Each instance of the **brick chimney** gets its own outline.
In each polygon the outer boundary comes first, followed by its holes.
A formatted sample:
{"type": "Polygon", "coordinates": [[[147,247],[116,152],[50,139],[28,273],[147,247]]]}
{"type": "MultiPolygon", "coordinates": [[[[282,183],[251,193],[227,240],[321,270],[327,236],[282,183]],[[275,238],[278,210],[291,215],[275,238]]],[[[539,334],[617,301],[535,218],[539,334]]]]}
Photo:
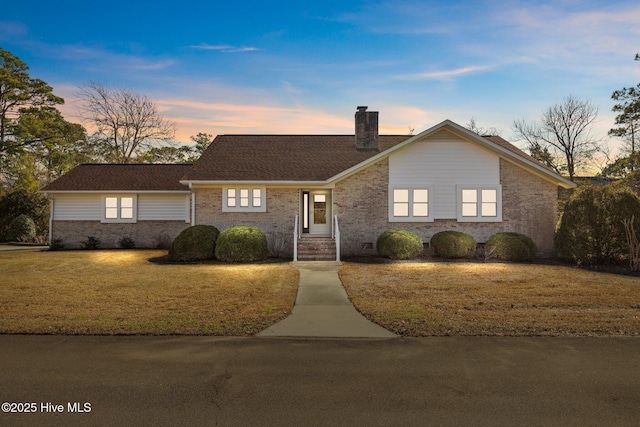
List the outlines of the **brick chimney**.
{"type": "Polygon", "coordinates": [[[368,106],[358,106],[355,115],[355,148],[360,151],[372,150],[379,151],[378,140],[378,112],[367,111],[368,106]]]}

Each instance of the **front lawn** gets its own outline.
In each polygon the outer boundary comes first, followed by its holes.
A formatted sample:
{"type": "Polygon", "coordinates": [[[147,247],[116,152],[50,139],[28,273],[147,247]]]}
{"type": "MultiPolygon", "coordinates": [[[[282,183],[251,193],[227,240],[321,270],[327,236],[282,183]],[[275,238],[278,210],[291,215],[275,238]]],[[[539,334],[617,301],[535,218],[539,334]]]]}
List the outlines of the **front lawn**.
{"type": "Polygon", "coordinates": [[[568,267],[527,264],[435,262],[431,263],[406,263],[375,265],[346,263],[340,272],[340,276],[350,298],[357,309],[372,321],[398,334],[408,336],[488,335],[499,336],[640,336],[640,278],[599,273],[568,267]]]}
{"type": "Polygon", "coordinates": [[[284,318],[290,313],[297,293],[298,271],[287,263],[231,265],[217,264],[175,264],[159,265],[148,260],[166,255],[166,251],[130,250],[104,251],[8,252],[0,253],[0,333],[81,334],[193,334],[245,336],[254,334],[284,318]]]}

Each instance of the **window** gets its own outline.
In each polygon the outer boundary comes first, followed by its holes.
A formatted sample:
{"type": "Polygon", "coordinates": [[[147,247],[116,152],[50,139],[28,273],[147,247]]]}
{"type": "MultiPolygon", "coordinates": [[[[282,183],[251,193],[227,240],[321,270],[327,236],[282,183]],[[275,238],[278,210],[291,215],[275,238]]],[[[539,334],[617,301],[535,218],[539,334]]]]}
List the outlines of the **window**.
{"type": "Polygon", "coordinates": [[[325,194],[313,194],[313,209],[314,217],[313,224],[319,225],[320,224],[327,224],[327,199],[325,194]]]}
{"type": "Polygon", "coordinates": [[[428,202],[428,195],[429,191],[426,189],[413,189],[413,217],[428,217],[429,213],[428,202]]]}
{"type": "Polygon", "coordinates": [[[393,194],[393,217],[409,217],[409,189],[394,189],[393,194]]]}
{"type": "Polygon", "coordinates": [[[477,190],[473,189],[462,189],[462,217],[477,217],[477,204],[478,200],[477,195],[477,190]]]}
{"type": "Polygon", "coordinates": [[[404,221],[411,222],[430,222],[434,220],[430,215],[430,211],[429,207],[430,201],[430,190],[425,187],[417,188],[395,188],[391,190],[390,213],[390,222],[400,222],[404,221]]]}
{"type": "Polygon", "coordinates": [[[228,188],[223,190],[223,212],[266,212],[266,205],[265,201],[266,191],[264,188],[253,188],[244,187],[240,188],[228,188]]]}
{"type": "Polygon", "coordinates": [[[459,186],[458,192],[460,199],[458,221],[467,222],[481,221],[490,222],[498,222],[502,221],[501,212],[501,189],[499,186],[491,188],[471,188],[464,186],[459,186]]]}
{"type": "Polygon", "coordinates": [[[249,205],[249,190],[247,189],[240,189],[240,207],[248,207],[249,205]]]}
{"type": "Polygon", "coordinates": [[[120,198],[120,218],[123,219],[132,219],[133,217],[133,198],[131,197],[124,197],[120,198]]]}
{"type": "Polygon", "coordinates": [[[227,192],[227,206],[230,207],[236,207],[236,190],[234,189],[228,189],[227,192]]]}
{"type": "Polygon", "coordinates": [[[136,204],[136,196],[107,196],[103,198],[103,222],[136,222],[135,216],[136,204]]]}
{"type": "Polygon", "coordinates": [[[482,189],[481,192],[481,215],[484,217],[497,217],[497,190],[493,189],[482,189]]]}

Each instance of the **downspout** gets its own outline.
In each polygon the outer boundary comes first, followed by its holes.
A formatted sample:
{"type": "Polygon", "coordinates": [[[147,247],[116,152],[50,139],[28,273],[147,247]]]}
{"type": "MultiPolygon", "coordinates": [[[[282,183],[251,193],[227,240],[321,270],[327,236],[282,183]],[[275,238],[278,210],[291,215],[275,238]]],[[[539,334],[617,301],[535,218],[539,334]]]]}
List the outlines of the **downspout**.
{"type": "Polygon", "coordinates": [[[52,243],[53,227],[54,212],[55,204],[55,200],[53,196],[50,199],[50,208],[49,229],[48,244],[50,247],[52,243]]]}
{"type": "Polygon", "coordinates": [[[195,209],[196,193],[193,191],[192,187],[192,183],[189,183],[189,188],[191,191],[191,226],[195,226],[195,209]]]}

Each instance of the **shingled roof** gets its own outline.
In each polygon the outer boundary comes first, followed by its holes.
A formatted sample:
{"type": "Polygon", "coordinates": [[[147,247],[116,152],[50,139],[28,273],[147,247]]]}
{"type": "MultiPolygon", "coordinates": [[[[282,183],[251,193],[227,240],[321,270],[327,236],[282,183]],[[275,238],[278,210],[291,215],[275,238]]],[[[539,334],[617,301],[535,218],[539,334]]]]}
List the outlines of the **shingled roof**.
{"type": "Polygon", "coordinates": [[[44,187],[41,191],[45,192],[70,191],[189,191],[188,186],[179,183],[180,179],[193,167],[189,164],[81,164],[64,175],[44,187]]]}
{"type": "Polygon", "coordinates": [[[484,135],[483,138],[487,139],[521,157],[538,164],[544,168],[554,173],[556,173],[553,169],[547,166],[525,152],[512,144],[506,140],[499,136],[491,135],[484,135]]]}
{"type": "Polygon", "coordinates": [[[183,179],[189,181],[324,181],[410,138],[406,135],[379,135],[379,151],[356,151],[354,135],[220,135],[214,139],[211,145],[183,179]]]}
{"type": "Polygon", "coordinates": [[[368,160],[380,155],[386,155],[444,127],[472,139],[492,150],[523,163],[524,167],[531,167],[568,188],[574,185],[512,144],[498,136],[478,136],[450,121],[445,121],[418,135],[380,135],[378,139],[379,150],[355,150],[355,135],[219,135],[194,165],[142,164],[82,164],[43,188],[42,192],[72,191],[189,191],[189,187],[179,182],[222,182],[226,181],[281,182],[325,182],[358,165],[366,165],[368,160]]]}

